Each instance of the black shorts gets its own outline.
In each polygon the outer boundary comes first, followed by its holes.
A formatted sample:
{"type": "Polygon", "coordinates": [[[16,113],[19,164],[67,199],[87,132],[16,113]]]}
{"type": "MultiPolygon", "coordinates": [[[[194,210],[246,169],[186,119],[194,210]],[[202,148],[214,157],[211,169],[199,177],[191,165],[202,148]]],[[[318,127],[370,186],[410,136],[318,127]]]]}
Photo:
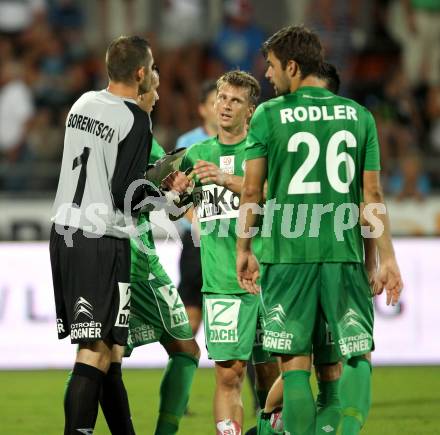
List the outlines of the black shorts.
{"type": "Polygon", "coordinates": [[[57,233],[54,225],[51,230],[50,243],[50,253],[57,320],[58,338],[62,339],[70,335],[72,343],[92,342],[105,339],[120,345],[125,345],[128,337],[128,325],[130,306],[130,244],[129,239],[121,239],[110,237],[90,238],[85,236],[82,230],[77,230],[73,235],[73,246],[67,247],[63,236],[57,233]]]}
{"type": "Polygon", "coordinates": [[[194,306],[202,309],[202,297],[201,290],[203,281],[202,280],[202,272],[200,256],[200,247],[195,247],[191,235],[191,231],[185,231],[182,240],[183,246],[179,264],[181,281],[178,287],[178,291],[185,306],[194,306]]]}

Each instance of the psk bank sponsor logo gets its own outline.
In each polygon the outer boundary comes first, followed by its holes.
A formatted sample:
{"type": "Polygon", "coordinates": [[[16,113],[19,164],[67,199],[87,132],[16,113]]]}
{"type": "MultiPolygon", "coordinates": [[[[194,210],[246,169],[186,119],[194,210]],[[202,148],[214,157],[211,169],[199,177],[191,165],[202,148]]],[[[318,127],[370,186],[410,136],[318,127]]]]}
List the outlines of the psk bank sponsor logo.
{"type": "Polygon", "coordinates": [[[217,299],[207,299],[206,303],[208,322],[209,341],[213,343],[218,342],[238,342],[238,319],[241,301],[240,300],[216,298],[217,299]]]}
{"type": "Polygon", "coordinates": [[[281,351],[286,350],[290,350],[291,348],[293,338],[293,334],[283,330],[285,328],[285,319],[286,315],[284,310],[280,304],[277,304],[267,313],[265,324],[265,333],[263,341],[264,347],[281,351]],[[278,331],[271,330],[271,327],[278,329],[278,331]],[[280,332],[279,329],[283,331],[280,332]]]}
{"type": "Polygon", "coordinates": [[[194,203],[197,208],[197,217],[200,222],[208,221],[217,219],[234,218],[238,217],[240,201],[240,196],[222,186],[219,186],[215,184],[211,184],[200,187],[194,188],[193,195],[194,203]]]}
{"type": "Polygon", "coordinates": [[[96,338],[101,338],[101,333],[102,323],[93,321],[93,307],[84,297],[79,297],[75,303],[74,308],[74,317],[75,323],[72,323],[70,335],[71,339],[96,338]],[[85,318],[85,321],[79,322],[80,318],[85,318]]]}

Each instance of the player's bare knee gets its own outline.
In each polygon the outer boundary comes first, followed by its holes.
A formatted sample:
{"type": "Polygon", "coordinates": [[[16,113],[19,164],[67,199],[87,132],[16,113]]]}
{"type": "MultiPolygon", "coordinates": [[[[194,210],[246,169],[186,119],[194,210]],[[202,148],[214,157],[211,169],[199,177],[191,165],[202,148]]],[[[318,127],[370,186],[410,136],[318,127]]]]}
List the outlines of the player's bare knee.
{"type": "Polygon", "coordinates": [[[369,352],[367,353],[362,355],[352,356],[347,362],[347,364],[353,363],[353,362],[361,360],[365,360],[369,362],[370,366],[371,364],[371,352],[369,352]]]}
{"type": "Polygon", "coordinates": [[[112,346],[111,353],[111,363],[122,363],[122,361],[124,353],[124,346],[116,345],[116,344],[112,346]]]}
{"type": "Polygon", "coordinates": [[[107,372],[110,365],[112,352],[111,353],[111,348],[108,344],[101,340],[98,341],[82,343],[79,344],[79,349],[77,354],[76,361],[85,364],[95,367],[104,372],[107,372]]]}
{"type": "Polygon", "coordinates": [[[318,381],[319,380],[327,382],[332,381],[339,379],[342,373],[342,364],[339,362],[332,364],[324,364],[316,365],[315,368],[318,381]]]}
{"type": "Polygon", "coordinates": [[[363,358],[370,362],[371,364],[371,352],[369,352],[367,353],[363,355],[362,354],[362,358],[363,358]]]}
{"type": "Polygon", "coordinates": [[[217,385],[223,388],[233,390],[241,390],[242,383],[244,378],[246,369],[245,366],[245,362],[241,361],[223,361],[221,362],[216,362],[216,377],[217,385]]]}
{"type": "Polygon", "coordinates": [[[257,389],[262,390],[268,391],[271,387],[280,374],[280,370],[277,362],[268,362],[264,363],[255,365],[256,381],[256,385],[257,389]]]}
{"type": "Polygon", "coordinates": [[[298,370],[311,371],[311,359],[310,355],[281,355],[281,363],[282,371],[284,372],[292,370],[298,370]]]}
{"type": "Polygon", "coordinates": [[[176,353],[186,353],[191,355],[198,359],[199,359],[201,354],[200,349],[194,338],[190,340],[174,340],[167,343],[163,343],[164,348],[170,356],[176,353]]]}
{"type": "Polygon", "coordinates": [[[194,339],[186,341],[184,343],[185,352],[194,356],[195,358],[200,359],[201,352],[199,347],[197,343],[194,339]]]}

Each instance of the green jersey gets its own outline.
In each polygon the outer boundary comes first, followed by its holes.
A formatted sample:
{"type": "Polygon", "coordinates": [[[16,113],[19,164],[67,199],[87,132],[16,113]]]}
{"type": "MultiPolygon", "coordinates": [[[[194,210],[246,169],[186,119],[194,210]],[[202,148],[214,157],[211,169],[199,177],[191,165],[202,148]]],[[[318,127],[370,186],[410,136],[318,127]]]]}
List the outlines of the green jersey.
{"type": "Polygon", "coordinates": [[[359,206],[361,199],[363,170],[380,170],[380,155],[375,122],[370,112],[352,100],[337,96],[325,89],[316,87],[302,87],[293,93],[267,101],[258,107],[251,121],[247,142],[246,160],[267,157],[267,197],[263,225],[261,231],[263,247],[261,262],[266,263],[356,262],[363,262],[363,248],[359,218],[359,206]]]}
{"type": "MultiPolygon", "coordinates": [[[[139,237],[141,243],[145,246],[146,252],[142,251],[137,244],[139,241],[131,240],[131,281],[141,281],[149,276],[150,268],[149,252],[155,251],[155,247],[153,235],[150,227],[149,226],[149,213],[141,213],[138,220],[138,226],[148,226],[149,229],[139,237]]],[[[149,164],[152,164],[161,158],[166,153],[163,149],[153,137],[151,153],[149,160],[149,164]]]]}
{"type": "MultiPolygon", "coordinates": [[[[240,195],[231,191],[224,187],[213,184],[202,185],[197,179],[193,193],[193,197],[197,218],[200,224],[200,242],[203,283],[202,292],[209,293],[232,294],[240,294],[247,292],[238,286],[236,271],[236,228],[239,209],[240,195]]],[[[220,144],[217,138],[210,138],[190,147],[182,160],[181,169],[183,171],[194,166],[198,160],[202,160],[214,163],[224,172],[238,176],[243,176],[244,160],[246,140],[233,145],[220,144]]],[[[258,249],[258,241],[255,241],[253,247],[258,249]]]]}

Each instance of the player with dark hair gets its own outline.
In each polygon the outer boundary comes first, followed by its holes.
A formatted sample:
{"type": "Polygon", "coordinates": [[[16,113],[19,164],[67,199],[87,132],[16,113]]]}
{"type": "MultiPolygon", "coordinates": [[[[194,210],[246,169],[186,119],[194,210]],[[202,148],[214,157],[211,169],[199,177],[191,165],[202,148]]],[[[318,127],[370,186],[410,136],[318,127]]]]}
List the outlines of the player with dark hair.
{"type": "Polygon", "coordinates": [[[246,152],[246,167],[241,199],[241,217],[245,232],[239,237],[237,245],[237,272],[240,285],[252,294],[259,292],[258,280],[260,267],[251,247],[252,237],[243,237],[249,229],[254,227],[258,217],[248,209],[262,203],[264,183],[267,177],[267,202],[274,200],[278,206],[269,214],[265,211],[263,225],[269,225],[270,237],[262,237],[263,247],[261,285],[263,302],[267,313],[264,326],[264,349],[281,356],[284,385],[283,400],[283,418],[286,432],[309,435],[315,434],[316,409],[309,382],[313,333],[315,322],[321,311],[327,322],[339,356],[347,361],[341,381],[343,392],[341,434],[358,434],[369,411],[371,367],[369,354],[373,347],[373,317],[372,294],[363,260],[362,236],[358,217],[361,200],[365,202],[367,208],[376,208],[377,214],[370,213],[368,221],[374,221],[376,242],[379,253],[380,266],[375,294],[386,288],[388,303],[398,301],[403,286],[393,250],[379,177],[380,165],[378,140],[373,117],[365,108],[351,100],[337,96],[317,85],[313,74],[317,73],[322,62],[320,41],[314,33],[301,26],[289,26],[274,34],[263,46],[268,64],[266,76],[273,84],[279,96],[259,106],[251,121],[246,152]],[[266,223],[269,215],[272,223],[266,223]]]}
{"type": "Polygon", "coordinates": [[[325,87],[331,92],[335,94],[339,93],[340,83],[340,77],[338,72],[335,66],[327,62],[323,62],[320,66],[318,70],[315,75],[319,79],[323,80],[325,83],[325,87]]]}
{"type": "Polygon", "coordinates": [[[232,71],[221,76],[217,82],[217,94],[215,106],[218,123],[218,136],[196,144],[189,148],[182,161],[181,170],[194,168],[196,184],[193,194],[195,209],[200,227],[201,256],[203,279],[203,317],[208,356],[215,361],[216,387],[214,398],[214,416],[217,435],[241,435],[243,419],[243,408],[241,398],[242,383],[246,372],[246,362],[253,356],[257,377],[257,389],[267,392],[278,374],[278,367],[268,354],[261,351],[261,338],[259,322],[260,314],[259,298],[249,294],[238,286],[234,265],[235,261],[236,226],[241,188],[248,122],[258,101],[260,88],[254,77],[242,71],[232,71]],[[219,260],[223,264],[219,269],[219,260]]]}
{"type": "MultiPolygon", "coordinates": [[[[106,90],[85,93],[73,105],[67,117],[62,165],[57,192],[53,208],[53,224],[50,240],[50,250],[59,339],[70,336],[71,342],[79,344],[75,363],[65,396],[65,434],[93,433],[98,409],[98,400],[113,354],[120,353],[127,341],[130,304],[130,244],[126,228],[132,225],[132,210],[145,194],[142,185],[135,189],[127,197],[127,191],[134,181],[143,179],[151,148],[152,137],[148,115],[136,104],[136,97],[150,89],[153,58],[148,41],[138,37],[118,37],[109,46],[106,55],[109,84],[106,90]]],[[[166,181],[167,186],[179,191],[186,189],[188,183],[184,174],[174,173],[166,181]]],[[[119,374],[122,403],[108,402],[109,406],[129,411],[122,379],[119,374]]],[[[123,433],[134,433],[131,424],[123,433]]]]}
{"type": "MultiPolygon", "coordinates": [[[[315,325],[313,337],[313,361],[318,382],[318,394],[316,402],[317,409],[316,424],[316,435],[329,433],[337,430],[341,416],[340,395],[344,393],[339,391],[339,381],[342,371],[342,366],[333,341],[329,340],[328,329],[324,316],[319,316],[315,325]]],[[[248,431],[246,435],[274,435],[282,433],[281,412],[283,404],[283,382],[280,376],[274,383],[268,395],[264,409],[259,413],[256,427],[248,431]]],[[[315,86],[323,87],[334,93],[338,93],[340,82],[339,75],[336,69],[332,64],[324,62],[320,67],[318,72],[312,76],[316,77],[315,86]]],[[[364,239],[365,257],[365,263],[369,276],[373,278],[376,267],[376,250],[373,239],[364,239]]]]}

